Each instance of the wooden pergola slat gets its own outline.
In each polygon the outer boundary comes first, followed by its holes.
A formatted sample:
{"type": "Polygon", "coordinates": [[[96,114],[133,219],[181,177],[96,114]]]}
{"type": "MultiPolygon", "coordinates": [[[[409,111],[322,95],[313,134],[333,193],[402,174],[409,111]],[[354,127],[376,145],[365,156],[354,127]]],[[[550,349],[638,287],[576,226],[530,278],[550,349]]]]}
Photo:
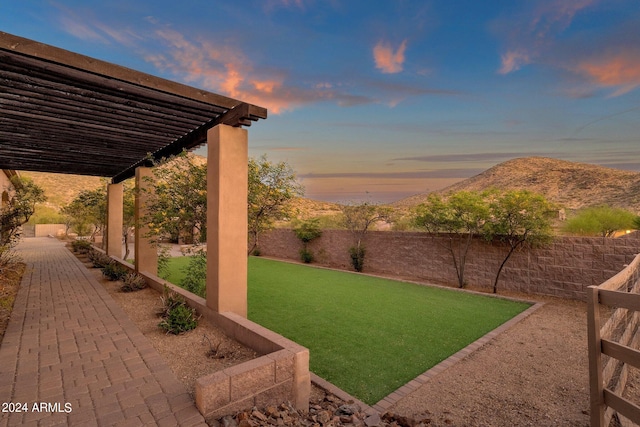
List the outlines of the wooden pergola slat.
{"type": "Polygon", "coordinates": [[[206,131],[218,123],[233,126],[250,126],[251,122],[268,117],[266,109],[227,97],[202,90],[9,34],[0,32],[0,168],[111,177],[113,182],[119,182],[133,176],[136,166],[147,165],[150,159],[168,157],[196,147],[206,142],[206,131]]]}

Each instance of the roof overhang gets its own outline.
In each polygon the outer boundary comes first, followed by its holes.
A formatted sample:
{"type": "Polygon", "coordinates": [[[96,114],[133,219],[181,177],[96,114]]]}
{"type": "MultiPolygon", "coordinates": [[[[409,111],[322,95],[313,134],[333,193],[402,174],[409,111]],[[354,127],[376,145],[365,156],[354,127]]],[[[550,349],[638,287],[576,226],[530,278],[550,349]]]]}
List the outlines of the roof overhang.
{"type": "Polygon", "coordinates": [[[5,33],[0,31],[0,169],[9,169],[111,177],[114,183],[134,176],[136,167],[150,164],[153,160],[171,156],[205,143],[207,130],[219,124],[234,126],[250,126],[251,122],[267,118],[267,109],[223,96],[5,33]]]}

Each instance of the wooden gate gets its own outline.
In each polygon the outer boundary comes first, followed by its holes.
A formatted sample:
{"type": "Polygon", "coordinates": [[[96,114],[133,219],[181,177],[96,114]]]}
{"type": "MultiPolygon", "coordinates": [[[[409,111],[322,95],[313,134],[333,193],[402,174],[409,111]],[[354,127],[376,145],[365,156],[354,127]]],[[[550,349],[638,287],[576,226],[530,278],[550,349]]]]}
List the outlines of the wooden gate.
{"type": "Polygon", "coordinates": [[[640,357],[638,331],[640,320],[640,255],[637,255],[631,264],[615,276],[598,286],[590,286],[587,291],[587,310],[591,416],[591,427],[607,427],[611,424],[624,426],[631,425],[640,425],[640,406],[623,397],[629,373],[629,366],[640,369],[640,357]]]}

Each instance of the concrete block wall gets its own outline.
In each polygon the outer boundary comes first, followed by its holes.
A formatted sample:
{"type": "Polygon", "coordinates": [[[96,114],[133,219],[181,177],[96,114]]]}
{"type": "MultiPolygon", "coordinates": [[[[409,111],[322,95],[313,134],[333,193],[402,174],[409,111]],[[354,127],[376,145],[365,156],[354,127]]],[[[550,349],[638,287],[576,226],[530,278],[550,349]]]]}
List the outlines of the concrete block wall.
{"type": "MultiPolygon", "coordinates": [[[[308,368],[308,353],[295,353],[288,349],[283,349],[245,363],[199,378],[196,383],[196,405],[202,414],[208,418],[216,418],[255,406],[259,408],[284,402],[296,402],[297,397],[295,392],[299,369],[304,370],[305,360],[308,368]]],[[[308,408],[308,397],[304,405],[304,410],[308,408]]]]}
{"type": "Polygon", "coordinates": [[[46,237],[50,235],[56,237],[54,236],[59,236],[64,235],[66,228],[65,224],[35,224],[35,237],[46,237]]]}
{"type": "MultiPolygon", "coordinates": [[[[165,286],[184,297],[188,304],[218,327],[228,336],[262,355],[257,358],[200,378],[196,382],[195,395],[196,405],[205,418],[216,418],[243,410],[250,410],[253,406],[262,407],[290,402],[299,410],[307,410],[311,391],[311,378],[309,368],[309,350],[302,346],[239,315],[230,312],[218,313],[207,307],[204,299],[166,281],[156,276],[142,273],[150,287],[162,292],[165,286]]],[[[118,260],[122,264],[133,270],[132,264],[118,260]]]]}
{"type": "MultiPolygon", "coordinates": [[[[624,268],[640,250],[640,236],[635,233],[621,238],[573,237],[556,237],[553,243],[543,248],[518,250],[511,257],[503,270],[498,285],[498,292],[502,289],[534,294],[548,295],[581,300],[585,299],[585,287],[600,284],[624,268]]],[[[376,274],[386,274],[404,278],[457,286],[457,278],[450,254],[446,248],[448,242],[446,237],[436,237],[426,233],[381,231],[368,233],[365,239],[366,254],[364,272],[376,274]]],[[[474,287],[491,288],[497,271],[508,250],[504,244],[475,239],[468,254],[465,275],[467,284],[474,287]]],[[[325,230],[322,236],[310,243],[309,249],[314,253],[317,265],[352,270],[348,249],[351,245],[351,235],[345,230],[325,230]]],[[[261,236],[260,250],[263,255],[286,259],[299,260],[299,251],[302,245],[291,230],[275,229],[261,236]]]]}
{"type": "MultiPolygon", "coordinates": [[[[183,296],[188,304],[213,324],[220,328],[226,335],[257,352],[260,357],[199,378],[196,382],[195,394],[196,406],[205,418],[216,418],[254,407],[274,406],[284,402],[291,402],[297,410],[307,411],[311,390],[311,375],[309,369],[309,350],[294,342],[237,314],[231,312],[217,313],[206,306],[206,300],[156,276],[145,273],[139,273],[146,278],[148,286],[162,293],[165,287],[183,296]]],[[[110,258],[134,272],[134,265],[115,257],[110,258]]]]}

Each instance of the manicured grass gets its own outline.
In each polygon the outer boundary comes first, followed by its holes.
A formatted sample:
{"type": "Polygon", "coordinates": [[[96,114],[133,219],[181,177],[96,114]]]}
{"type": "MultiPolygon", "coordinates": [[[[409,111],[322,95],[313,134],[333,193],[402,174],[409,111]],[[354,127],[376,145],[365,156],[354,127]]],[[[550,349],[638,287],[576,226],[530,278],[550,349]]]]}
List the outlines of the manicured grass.
{"type": "MultiPolygon", "coordinates": [[[[249,318],[254,321],[310,349],[310,368],[315,373],[369,404],[373,404],[417,376],[527,308],[528,304],[515,302],[349,273],[328,270],[258,258],[249,257],[248,296],[249,318]]],[[[178,281],[182,273],[175,263],[185,263],[186,258],[180,261],[171,260],[172,276],[178,281]]]]}
{"type": "Polygon", "coordinates": [[[180,285],[180,283],[186,274],[184,270],[185,270],[189,263],[190,257],[184,256],[186,257],[175,257],[168,260],[167,276],[165,280],[176,285],[180,285]]]}
{"type": "Polygon", "coordinates": [[[310,368],[315,373],[369,404],[373,404],[428,369],[529,307],[528,304],[399,282],[343,272],[339,272],[251,257],[249,263],[248,298],[250,319],[289,338],[310,349],[310,368]]]}

